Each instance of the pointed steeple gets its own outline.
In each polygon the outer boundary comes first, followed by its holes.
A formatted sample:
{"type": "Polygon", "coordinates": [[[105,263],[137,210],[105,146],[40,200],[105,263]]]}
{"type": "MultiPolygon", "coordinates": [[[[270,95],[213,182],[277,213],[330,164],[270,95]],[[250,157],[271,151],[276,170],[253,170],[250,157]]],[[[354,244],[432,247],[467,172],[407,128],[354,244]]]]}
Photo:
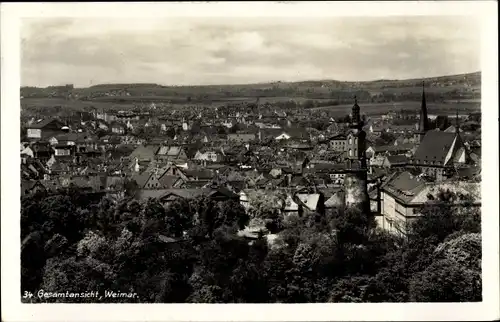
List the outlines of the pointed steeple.
{"type": "Polygon", "coordinates": [[[425,92],[425,85],[423,81],[422,82],[422,97],[420,115],[418,130],[421,134],[425,134],[429,129],[428,115],[427,110],[425,92]]]}

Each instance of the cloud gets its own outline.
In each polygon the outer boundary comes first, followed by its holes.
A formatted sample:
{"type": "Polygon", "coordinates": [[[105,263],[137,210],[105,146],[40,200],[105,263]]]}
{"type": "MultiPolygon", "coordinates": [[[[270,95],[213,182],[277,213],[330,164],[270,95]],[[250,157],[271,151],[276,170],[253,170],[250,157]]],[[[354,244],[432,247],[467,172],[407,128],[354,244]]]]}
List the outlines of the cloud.
{"type": "Polygon", "coordinates": [[[479,70],[480,34],[477,22],[467,17],[412,17],[366,18],[353,17],[349,18],[237,18],[133,19],[25,19],[22,30],[22,84],[40,86],[73,82],[77,86],[87,86],[91,83],[123,82],[154,82],[164,84],[202,84],[259,82],[274,80],[299,80],[325,78],[344,80],[364,80],[385,78],[405,78],[469,72],[479,70]]]}

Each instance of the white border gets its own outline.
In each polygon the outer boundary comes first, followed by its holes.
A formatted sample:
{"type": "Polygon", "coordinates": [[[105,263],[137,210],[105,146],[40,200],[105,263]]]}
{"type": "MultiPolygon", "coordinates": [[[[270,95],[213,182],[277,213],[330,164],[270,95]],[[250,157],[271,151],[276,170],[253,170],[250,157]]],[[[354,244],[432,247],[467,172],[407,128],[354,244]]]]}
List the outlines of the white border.
{"type": "Polygon", "coordinates": [[[1,3],[1,105],[2,205],[2,321],[78,321],[103,320],[132,321],[140,320],[157,321],[173,320],[208,321],[279,321],[374,320],[490,320],[500,318],[499,305],[499,269],[498,242],[499,238],[498,179],[498,29],[497,5],[495,1],[484,2],[480,1],[430,2],[386,2],[248,3],[103,3],[27,4],[1,3]],[[482,23],[482,102],[483,106],[482,143],[485,150],[482,154],[483,168],[482,200],[483,204],[483,303],[445,304],[313,304],[291,305],[200,305],[189,304],[171,305],[118,305],[106,304],[68,305],[64,304],[22,305],[20,301],[20,233],[19,216],[20,212],[19,191],[20,184],[19,169],[19,87],[20,83],[19,22],[21,17],[153,17],[197,16],[293,17],[361,16],[388,16],[391,15],[480,15],[482,23]]]}

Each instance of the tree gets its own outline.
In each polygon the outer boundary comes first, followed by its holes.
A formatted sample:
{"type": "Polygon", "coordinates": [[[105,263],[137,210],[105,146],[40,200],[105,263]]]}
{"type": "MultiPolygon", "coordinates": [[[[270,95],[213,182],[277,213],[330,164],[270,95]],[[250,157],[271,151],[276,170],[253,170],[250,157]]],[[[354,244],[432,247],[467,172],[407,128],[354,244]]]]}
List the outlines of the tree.
{"type": "Polygon", "coordinates": [[[347,243],[358,244],[362,244],[366,242],[370,230],[375,228],[374,218],[370,215],[363,212],[356,208],[346,208],[348,209],[335,211],[333,213],[333,220],[339,245],[347,243]]]}
{"type": "Polygon", "coordinates": [[[454,261],[449,259],[442,259],[434,262],[425,270],[412,278],[410,284],[410,300],[420,302],[464,302],[481,301],[481,282],[480,275],[475,271],[465,268],[454,261]]]}
{"type": "Polygon", "coordinates": [[[274,193],[269,193],[265,191],[259,190],[255,190],[248,194],[249,211],[251,218],[265,218],[274,217],[274,214],[278,212],[281,208],[286,196],[284,194],[274,193]]]}
{"type": "Polygon", "coordinates": [[[225,303],[223,299],[223,289],[216,285],[206,285],[198,289],[193,292],[189,297],[188,302],[193,303],[225,303]]]}
{"type": "Polygon", "coordinates": [[[480,274],[481,270],[481,233],[469,233],[459,232],[453,236],[451,235],[435,249],[435,257],[451,260],[468,269],[473,270],[480,274]]]}
{"type": "Polygon", "coordinates": [[[422,206],[419,211],[421,216],[410,225],[410,238],[419,239],[433,238],[435,245],[445,240],[447,236],[455,232],[463,230],[471,232],[480,232],[480,214],[478,210],[471,207],[467,207],[467,204],[455,205],[458,202],[467,202],[467,196],[460,196],[449,191],[440,191],[436,200],[431,200],[422,206]]]}
{"type": "Polygon", "coordinates": [[[358,303],[369,302],[370,298],[368,290],[373,287],[374,281],[372,278],[365,276],[361,276],[357,277],[350,277],[342,279],[334,284],[333,288],[330,294],[328,302],[339,303],[343,302],[354,303],[358,303]]]}
{"type": "MultiPolygon", "coordinates": [[[[73,257],[63,258],[59,257],[55,257],[48,260],[43,273],[43,281],[40,287],[42,289],[57,293],[57,292],[66,293],[66,291],[73,292],[88,292],[107,289],[113,289],[114,281],[116,277],[111,266],[92,257],[87,257],[80,259],[73,257]]],[[[81,297],[69,298],[60,297],[45,300],[48,302],[65,302],[74,303],[95,302],[96,298],[86,297],[81,297]]]]}
{"type": "Polygon", "coordinates": [[[393,134],[384,130],[381,133],[380,137],[377,139],[379,140],[381,145],[387,145],[393,142],[396,138],[393,134]]]}
{"type": "Polygon", "coordinates": [[[175,128],[173,127],[169,127],[166,131],[166,136],[172,139],[175,137],[176,133],[175,128]]]}
{"type": "Polygon", "coordinates": [[[310,109],[314,107],[314,101],[312,100],[306,100],[303,104],[304,109],[310,109]]]}
{"type": "Polygon", "coordinates": [[[166,230],[166,234],[173,237],[181,237],[185,231],[189,230],[193,227],[194,223],[193,219],[194,215],[193,211],[190,206],[190,203],[184,199],[178,199],[169,204],[166,210],[165,216],[166,230]]]}
{"type": "Polygon", "coordinates": [[[217,228],[223,226],[235,226],[239,229],[243,229],[247,224],[249,220],[249,217],[242,205],[237,201],[230,200],[217,203],[218,209],[214,227],[217,228]]]}

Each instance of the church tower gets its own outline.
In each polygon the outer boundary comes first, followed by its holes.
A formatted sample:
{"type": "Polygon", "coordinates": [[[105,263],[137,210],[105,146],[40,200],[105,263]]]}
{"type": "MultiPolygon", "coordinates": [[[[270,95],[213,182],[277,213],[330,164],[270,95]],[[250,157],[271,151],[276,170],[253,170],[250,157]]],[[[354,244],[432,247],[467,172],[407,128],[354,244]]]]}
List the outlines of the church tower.
{"type": "Polygon", "coordinates": [[[369,199],[367,189],[367,162],[365,153],[366,149],[366,133],[363,129],[364,123],[361,119],[360,114],[360,109],[355,96],[355,101],[352,110],[352,118],[349,130],[347,134],[346,151],[346,173],[344,181],[345,199],[345,204],[347,207],[358,206],[365,212],[369,212],[370,208],[369,199]]]}
{"type": "Polygon", "coordinates": [[[419,122],[417,130],[415,134],[415,141],[418,145],[423,139],[423,138],[429,129],[429,123],[427,110],[425,92],[425,86],[423,81],[422,83],[422,97],[420,113],[419,122]]]}

